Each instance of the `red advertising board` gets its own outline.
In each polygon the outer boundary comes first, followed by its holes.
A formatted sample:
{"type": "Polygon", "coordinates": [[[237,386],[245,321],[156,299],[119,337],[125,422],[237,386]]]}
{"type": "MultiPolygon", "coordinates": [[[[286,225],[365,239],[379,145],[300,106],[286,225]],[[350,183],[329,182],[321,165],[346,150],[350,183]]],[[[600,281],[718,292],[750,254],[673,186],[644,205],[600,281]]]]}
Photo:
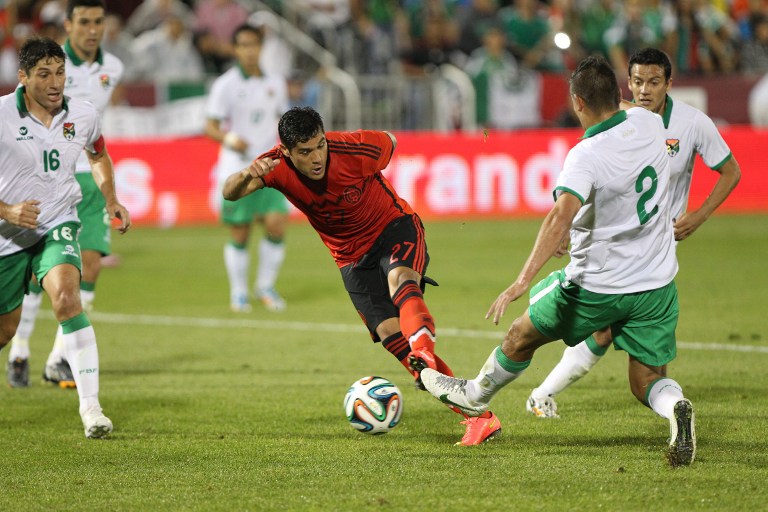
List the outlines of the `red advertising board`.
{"type": "MultiPolygon", "coordinates": [[[[453,134],[399,133],[397,150],[385,173],[399,192],[426,219],[444,218],[467,219],[543,215],[552,205],[552,189],[568,150],[580,139],[581,130],[532,130],[471,135],[453,134]]],[[[135,223],[166,226],[217,222],[218,194],[213,176],[219,146],[204,138],[146,141],[110,141],[109,150],[115,163],[120,199],[129,208],[135,223]]],[[[768,145],[768,130],[758,130],[746,127],[731,127],[721,131],[742,168],[742,182],[718,211],[727,212],[768,212],[768,173],[764,172],[768,159],[758,148],[768,145]]],[[[689,204],[695,208],[706,198],[718,175],[697,159],[689,204]]]]}

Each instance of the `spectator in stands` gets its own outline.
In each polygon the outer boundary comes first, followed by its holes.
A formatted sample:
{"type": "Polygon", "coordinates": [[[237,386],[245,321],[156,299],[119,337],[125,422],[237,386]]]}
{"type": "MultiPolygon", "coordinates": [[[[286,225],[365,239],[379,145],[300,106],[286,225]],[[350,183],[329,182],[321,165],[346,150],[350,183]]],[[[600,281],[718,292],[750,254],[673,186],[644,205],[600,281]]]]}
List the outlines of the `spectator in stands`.
{"type": "Polygon", "coordinates": [[[670,56],[673,64],[680,74],[705,74],[726,73],[733,70],[736,60],[735,49],[732,43],[733,28],[730,21],[719,11],[713,8],[704,0],[678,0],[674,5],[674,28],[668,32],[664,46],[666,51],[670,56]]]}
{"type": "Polygon", "coordinates": [[[287,81],[288,99],[290,107],[310,107],[314,109],[319,108],[321,88],[319,81],[314,77],[300,70],[294,70],[288,77],[287,81]]]}
{"type": "Polygon", "coordinates": [[[753,18],[753,27],[751,30],[755,38],[744,43],[741,52],[741,63],[743,73],[750,75],[762,74],[768,72],[768,17],[761,15],[753,18]]]}
{"type": "Polygon", "coordinates": [[[350,29],[346,31],[348,44],[342,44],[348,49],[344,53],[345,57],[342,61],[343,67],[354,73],[372,75],[382,75],[389,72],[389,67],[393,60],[394,52],[392,41],[383,30],[378,27],[366,11],[362,10],[356,13],[350,25],[350,29]]]}
{"type": "Polygon", "coordinates": [[[280,20],[270,11],[263,10],[254,12],[249,18],[248,23],[253,26],[261,29],[264,36],[262,46],[260,57],[260,68],[271,74],[285,77],[289,77],[294,69],[294,56],[293,49],[287,43],[281,29],[280,20]]]}
{"type": "Polygon", "coordinates": [[[17,23],[12,28],[11,36],[9,42],[4,46],[0,52],[0,83],[7,84],[18,84],[18,79],[19,62],[18,59],[18,50],[29,37],[33,35],[34,30],[31,24],[25,23],[17,23]]]}
{"type": "MultiPolygon", "coordinates": [[[[425,79],[435,71],[441,65],[450,63],[450,57],[455,48],[456,40],[453,36],[457,33],[451,29],[455,22],[439,10],[428,12],[427,18],[423,20],[423,32],[420,37],[414,38],[409,49],[405,50],[401,57],[402,70],[409,78],[406,93],[404,112],[404,129],[423,129],[428,127],[424,124],[430,119],[428,108],[430,104],[431,86],[425,79]]],[[[442,109],[447,112],[453,108],[446,105],[451,99],[442,97],[443,102],[442,109]]]]}
{"type": "Polygon", "coordinates": [[[643,48],[659,46],[658,36],[652,24],[644,15],[644,0],[626,0],[623,9],[617,17],[609,30],[604,34],[605,44],[608,49],[610,61],[614,69],[622,70],[627,68],[628,56],[643,48]]]}
{"type": "Polygon", "coordinates": [[[132,46],[135,38],[125,30],[123,20],[119,15],[113,14],[109,14],[105,16],[104,25],[104,38],[101,46],[103,50],[116,56],[124,64],[124,80],[129,81],[133,80],[133,61],[132,46]]]}
{"type": "Polygon", "coordinates": [[[504,24],[509,46],[513,54],[524,66],[533,69],[556,71],[560,71],[564,69],[563,59],[561,54],[554,45],[553,35],[546,12],[538,0],[515,0],[511,6],[500,10],[499,15],[504,24]]]}
{"type": "Polygon", "coordinates": [[[350,20],[351,13],[350,6],[350,0],[294,0],[302,13],[306,16],[305,21],[306,30],[312,38],[332,53],[337,54],[341,51],[338,34],[350,20]]]}
{"type": "Polygon", "coordinates": [[[194,12],[194,19],[193,30],[198,36],[198,47],[208,70],[218,74],[222,73],[229,65],[234,55],[234,51],[232,43],[232,36],[236,28],[242,25],[248,21],[249,13],[243,6],[233,0],[198,0],[194,12]]]}
{"type": "Polygon", "coordinates": [[[133,35],[136,36],[148,30],[156,28],[170,16],[174,16],[181,20],[186,27],[190,27],[193,20],[193,13],[191,9],[180,0],[143,0],[132,13],[127,21],[127,31],[133,35]]]}
{"type": "Polygon", "coordinates": [[[483,36],[483,46],[475,50],[471,55],[464,70],[472,77],[476,92],[476,103],[477,121],[480,126],[505,129],[540,126],[540,112],[541,79],[539,75],[521,67],[512,54],[505,49],[506,39],[503,29],[499,26],[489,26],[483,36]]]}
{"type": "Polygon", "coordinates": [[[486,33],[490,27],[498,25],[499,18],[498,13],[498,0],[470,0],[463,6],[459,7],[456,15],[459,27],[459,38],[458,47],[461,52],[468,56],[484,45],[483,40],[486,33]]]}
{"type": "Polygon", "coordinates": [[[609,56],[609,51],[604,38],[605,33],[614,23],[618,16],[619,6],[615,0],[597,0],[586,8],[581,19],[581,35],[580,39],[586,53],[589,54],[598,54],[608,58],[609,56]]]}
{"type": "Polygon", "coordinates": [[[165,83],[185,81],[201,81],[204,77],[204,71],[201,59],[194,46],[191,34],[180,18],[170,14],[160,26],[144,33],[135,39],[132,48],[134,67],[134,78],[138,80],[149,80],[165,83]]]}

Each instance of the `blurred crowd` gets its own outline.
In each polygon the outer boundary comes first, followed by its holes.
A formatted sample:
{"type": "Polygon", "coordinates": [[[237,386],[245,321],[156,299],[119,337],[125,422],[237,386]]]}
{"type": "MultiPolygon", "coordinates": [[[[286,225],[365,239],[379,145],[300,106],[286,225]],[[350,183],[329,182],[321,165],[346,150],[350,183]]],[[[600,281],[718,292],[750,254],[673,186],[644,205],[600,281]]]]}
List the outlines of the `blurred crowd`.
{"type": "MultiPolygon", "coordinates": [[[[449,62],[470,74],[481,97],[487,92],[489,80],[502,74],[507,88],[531,88],[537,72],[566,72],[588,54],[602,54],[611,61],[620,76],[625,76],[628,55],[643,47],[652,46],[665,50],[674,62],[674,76],[706,76],[738,73],[753,76],[768,73],[768,0],[264,0],[123,0],[106,2],[109,14],[103,47],[118,56],[126,66],[126,81],[201,81],[224,72],[232,63],[231,32],[245,21],[264,27],[263,68],[269,73],[278,73],[303,86],[315,71],[299,62],[295,49],[288,43],[275,14],[284,17],[336,56],[339,65],[352,74],[379,75],[398,73],[412,78],[424,75],[449,62]]],[[[38,32],[62,41],[66,0],[0,0],[0,83],[16,83],[16,47],[27,37],[38,32]]]]}

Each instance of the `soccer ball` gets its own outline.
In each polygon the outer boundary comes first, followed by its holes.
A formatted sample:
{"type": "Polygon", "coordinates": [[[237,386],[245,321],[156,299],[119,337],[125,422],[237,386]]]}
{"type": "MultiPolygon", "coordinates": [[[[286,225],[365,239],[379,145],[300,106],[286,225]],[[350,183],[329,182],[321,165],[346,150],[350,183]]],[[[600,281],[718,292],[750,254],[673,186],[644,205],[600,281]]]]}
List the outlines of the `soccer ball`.
{"type": "Polygon", "coordinates": [[[403,411],[403,403],[401,393],[397,386],[385,378],[376,376],[367,376],[353,383],[348,390],[344,400],[344,407],[347,419],[352,427],[364,433],[376,435],[386,433],[393,429],[399,422],[403,411]]]}

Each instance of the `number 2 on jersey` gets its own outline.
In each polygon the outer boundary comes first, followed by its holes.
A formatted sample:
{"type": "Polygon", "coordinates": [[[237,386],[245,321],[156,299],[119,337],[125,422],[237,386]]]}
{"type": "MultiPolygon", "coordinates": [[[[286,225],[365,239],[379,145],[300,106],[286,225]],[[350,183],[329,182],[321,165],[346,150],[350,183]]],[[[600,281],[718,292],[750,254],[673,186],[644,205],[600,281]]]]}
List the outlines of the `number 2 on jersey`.
{"type": "Polygon", "coordinates": [[[649,213],[646,209],[646,203],[654,197],[658,184],[658,177],[655,169],[651,166],[646,166],[640,173],[636,181],[635,186],[636,192],[642,193],[637,204],[637,211],[641,225],[647,223],[653,216],[657,214],[659,209],[657,204],[649,213]],[[650,178],[650,188],[644,191],[644,182],[646,178],[650,178]]]}

